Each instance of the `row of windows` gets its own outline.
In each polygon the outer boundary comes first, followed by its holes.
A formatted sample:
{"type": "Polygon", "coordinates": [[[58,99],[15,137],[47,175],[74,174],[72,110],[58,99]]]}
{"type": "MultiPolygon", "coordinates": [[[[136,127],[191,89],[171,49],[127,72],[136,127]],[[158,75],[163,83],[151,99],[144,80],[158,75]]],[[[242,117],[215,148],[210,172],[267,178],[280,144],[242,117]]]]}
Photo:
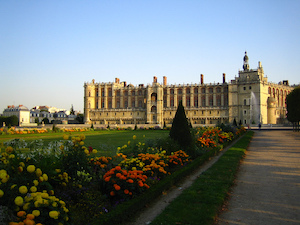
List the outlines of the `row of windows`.
{"type": "MultiPolygon", "coordinates": [[[[205,90],[208,90],[208,93],[214,93],[214,89],[216,93],[221,93],[223,88],[219,87],[215,87],[217,88],[209,87],[211,88],[202,88],[200,89],[201,93],[206,93],[207,91],[205,90]]],[[[137,96],[142,96],[144,93],[144,91],[140,90],[132,90],[131,93],[132,96],[139,95],[137,96]]],[[[181,95],[183,93],[183,89],[182,88],[178,88],[177,90],[177,94],[181,95]]],[[[112,95],[112,90],[110,87],[108,90],[108,96],[111,97],[112,95]]],[[[101,96],[104,97],[105,95],[105,91],[103,87],[101,90],[101,96]]],[[[186,94],[190,94],[191,92],[190,88],[186,88],[185,91],[186,94]]],[[[200,93],[199,90],[199,88],[194,88],[194,93],[196,94],[200,93]]],[[[120,90],[115,90],[116,96],[120,96],[120,90]]],[[[124,92],[124,96],[128,96],[129,92],[130,91],[125,90],[124,92]]],[[[174,94],[174,90],[176,90],[172,88],[171,90],[170,88],[170,94],[174,94]]],[[[224,92],[228,92],[228,87],[225,87],[223,90],[224,92]]],[[[97,88],[96,90],[96,94],[97,98],[99,96],[99,92],[97,88]]],[[[164,94],[167,95],[167,90],[168,89],[164,88],[164,94]]],[[[90,90],[88,96],[91,97],[91,93],[90,90]]]]}
{"type": "MultiPolygon", "coordinates": [[[[201,103],[200,101],[202,107],[210,106],[214,106],[216,102],[216,106],[222,106],[221,96],[219,95],[215,97],[217,98],[215,103],[214,100],[213,96],[208,96],[208,104],[207,106],[206,100],[206,96],[202,96],[201,101],[201,103]]],[[[115,103],[115,108],[124,108],[133,107],[133,108],[137,107],[141,108],[145,107],[142,100],[139,100],[136,106],[136,101],[131,101],[131,105],[130,106],[128,100],[125,100],[122,107],[119,100],[118,99],[115,103]]],[[[184,106],[187,107],[191,107],[191,106],[195,107],[199,107],[199,104],[198,97],[194,97],[193,106],[189,97],[187,97],[184,106]]],[[[168,99],[165,97],[163,101],[163,107],[168,107],[168,101],[170,107],[175,107],[175,104],[174,97],[172,97],[168,99]]],[[[224,96],[224,101],[223,106],[227,106],[228,104],[228,100],[227,96],[224,96]]],[[[108,101],[107,102],[107,108],[111,109],[112,107],[112,101],[110,100],[108,101]]],[[[182,97],[178,95],[177,102],[177,106],[181,100],[182,102],[182,97]]],[[[105,103],[103,99],[101,102],[101,108],[105,108],[105,103]]],[[[96,108],[99,108],[98,102],[96,102],[96,108]]],[[[89,108],[91,108],[91,104],[89,102],[89,108]]],[[[152,98],[153,101],[157,99],[153,98],[152,98]]]]}
{"type": "MultiPolygon", "coordinates": [[[[208,88],[201,88],[200,90],[202,94],[203,92],[203,94],[207,92],[208,89],[208,93],[214,93],[214,89],[216,93],[220,93],[222,92],[222,88],[221,87],[217,87],[215,88],[212,87],[208,88]]],[[[179,88],[178,90],[177,88],[177,94],[181,95],[183,93],[183,89],[179,88]]],[[[190,94],[191,92],[190,88],[186,88],[186,90],[185,88],[186,94],[190,94]]],[[[194,94],[198,94],[199,92],[199,88],[194,88],[194,94]]],[[[170,93],[171,95],[174,94],[174,89],[170,89],[170,93]]],[[[224,92],[228,92],[228,88],[226,86],[224,89],[224,92]]],[[[164,94],[167,95],[167,90],[165,87],[164,92],[164,94]]]]}

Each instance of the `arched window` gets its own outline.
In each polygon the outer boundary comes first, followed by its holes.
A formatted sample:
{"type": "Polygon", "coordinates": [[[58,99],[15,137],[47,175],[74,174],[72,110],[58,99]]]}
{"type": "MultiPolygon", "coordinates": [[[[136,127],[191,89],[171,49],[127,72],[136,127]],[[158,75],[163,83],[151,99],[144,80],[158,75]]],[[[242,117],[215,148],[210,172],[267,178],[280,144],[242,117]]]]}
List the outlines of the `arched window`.
{"type": "Polygon", "coordinates": [[[151,96],[151,101],[157,101],[157,93],[152,93],[151,96]]]}
{"type": "Polygon", "coordinates": [[[156,112],[156,106],[152,106],[151,108],[151,112],[156,112]]]}

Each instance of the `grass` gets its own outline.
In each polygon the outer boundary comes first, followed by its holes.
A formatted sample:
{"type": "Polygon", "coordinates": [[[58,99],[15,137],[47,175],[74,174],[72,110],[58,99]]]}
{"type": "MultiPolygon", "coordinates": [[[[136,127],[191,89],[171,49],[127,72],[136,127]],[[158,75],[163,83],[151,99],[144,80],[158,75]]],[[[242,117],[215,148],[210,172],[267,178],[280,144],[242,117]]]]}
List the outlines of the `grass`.
{"type": "Polygon", "coordinates": [[[181,224],[190,225],[194,224],[209,225],[213,224],[218,213],[228,195],[230,189],[234,182],[235,176],[239,168],[240,162],[244,155],[247,147],[253,135],[252,131],[245,134],[233,147],[229,148],[219,160],[209,169],[205,172],[195,181],[191,187],[183,191],[183,193],[178,197],[150,224],[153,225],[160,225],[181,224]]]}
{"type": "MultiPolygon", "coordinates": [[[[132,137],[136,134],[136,142],[143,142],[147,139],[152,139],[169,136],[169,131],[165,130],[119,130],[121,131],[115,130],[102,130],[100,131],[73,132],[69,135],[74,136],[81,134],[85,134],[86,138],[84,142],[86,147],[90,146],[97,149],[103,155],[115,155],[118,146],[122,146],[128,143],[128,141],[133,141],[132,137]]],[[[62,132],[54,133],[50,132],[50,133],[35,134],[5,135],[0,135],[0,143],[13,139],[23,139],[28,142],[39,139],[43,139],[45,146],[52,141],[57,141],[62,140],[62,136],[69,133],[60,133],[62,132]]]]}

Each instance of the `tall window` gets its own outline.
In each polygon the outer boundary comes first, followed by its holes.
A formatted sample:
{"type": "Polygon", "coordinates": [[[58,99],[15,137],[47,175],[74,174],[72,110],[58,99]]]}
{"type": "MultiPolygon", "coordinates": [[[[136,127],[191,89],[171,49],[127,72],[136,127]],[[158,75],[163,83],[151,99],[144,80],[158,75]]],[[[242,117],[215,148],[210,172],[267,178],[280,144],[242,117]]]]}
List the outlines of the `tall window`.
{"type": "Polygon", "coordinates": [[[213,96],[209,96],[209,106],[213,106],[213,96]]]}
{"type": "Polygon", "coordinates": [[[202,107],[205,107],[206,105],[206,100],[205,96],[202,96],[201,103],[202,103],[202,107]]]}
{"type": "Polygon", "coordinates": [[[194,106],[197,107],[198,107],[198,97],[196,97],[198,96],[194,97],[194,106]]]}
{"type": "Polygon", "coordinates": [[[186,107],[190,107],[190,97],[186,97],[186,107]]]}
{"type": "Polygon", "coordinates": [[[219,94],[216,98],[217,102],[217,106],[221,106],[221,96],[219,94]]]}

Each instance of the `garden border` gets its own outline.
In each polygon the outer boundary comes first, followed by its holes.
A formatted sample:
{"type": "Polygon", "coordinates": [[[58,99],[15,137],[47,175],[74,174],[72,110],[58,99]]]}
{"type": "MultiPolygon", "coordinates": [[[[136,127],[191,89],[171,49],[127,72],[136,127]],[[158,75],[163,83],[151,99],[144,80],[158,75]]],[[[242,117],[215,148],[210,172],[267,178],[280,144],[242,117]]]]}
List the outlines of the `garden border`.
{"type": "MultiPolygon", "coordinates": [[[[142,211],[145,206],[153,202],[153,200],[159,198],[163,192],[169,190],[175,185],[181,183],[186,177],[194,172],[212,157],[217,155],[222,150],[216,149],[205,153],[205,154],[198,158],[197,158],[191,163],[179,170],[168,176],[153,186],[141,195],[129,201],[123,203],[119,205],[110,212],[104,215],[102,215],[98,218],[94,220],[93,225],[97,225],[122,224],[127,223],[136,219],[136,215],[142,211]]],[[[244,134],[235,140],[226,147],[224,152],[229,148],[235,144],[244,134]]]]}

